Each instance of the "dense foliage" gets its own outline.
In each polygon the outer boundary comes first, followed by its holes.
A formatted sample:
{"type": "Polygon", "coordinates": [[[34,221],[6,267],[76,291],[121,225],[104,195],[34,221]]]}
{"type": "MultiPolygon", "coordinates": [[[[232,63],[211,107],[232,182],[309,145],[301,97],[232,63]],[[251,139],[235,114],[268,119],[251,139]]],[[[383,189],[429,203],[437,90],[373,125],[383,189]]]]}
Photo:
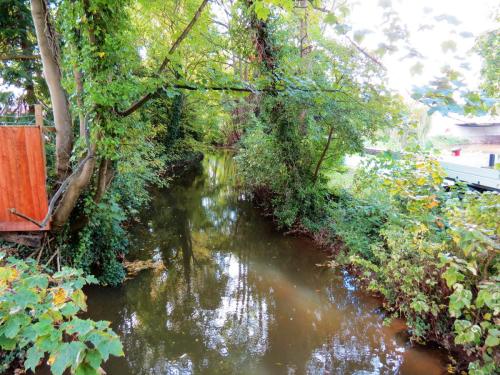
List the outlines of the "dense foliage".
{"type": "MultiPolygon", "coordinates": [[[[387,127],[396,122],[399,115],[397,108],[399,102],[384,86],[380,80],[384,75],[383,70],[362,54],[353,54],[353,47],[335,43],[325,38],[319,33],[313,33],[318,48],[305,50],[288,44],[284,36],[290,34],[300,18],[289,18],[286,23],[274,18],[267,20],[265,26],[269,33],[256,42],[256,48],[265,49],[267,45],[272,45],[272,52],[263,58],[258,69],[271,87],[270,91],[260,95],[258,110],[247,115],[248,130],[241,143],[241,148],[237,157],[244,182],[254,190],[270,194],[270,204],[280,225],[289,227],[301,220],[310,219],[314,222],[324,211],[326,192],[320,183],[323,168],[341,164],[344,155],[362,151],[364,141],[374,136],[377,129],[387,127]],[[287,83],[288,87],[282,90],[277,87],[287,83]],[[298,86],[310,89],[294,89],[298,86]],[[293,81],[288,83],[289,77],[293,77],[293,81]]],[[[255,16],[250,9],[249,13],[250,23],[255,16]]]]}
{"type": "MultiPolygon", "coordinates": [[[[346,246],[346,261],[354,263],[370,289],[383,295],[393,313],[406,317],[415,338],[435,340],[449,347],[460,347],[473,372],[492,372],[498,353],[498,194],[477,195],[443,187],[443,175],[435,160],[425,155],[375,159],[358,174],[352,191],[329,191],[326,176],[341,169],[345,156],[362,152],[367,141],[374,142],[382,131],[403,148],[415,136],[422,145],[428,118],[422,108],[414,109],[388,87],[388,71],[380,59],[389,55],[414,60],[412,72],[418,74],[424,66],[423,54],[410,45],[410,31],[398,16],[398,4],[380,0],[381,24],[373,29],[356,29],[350,18],[357,1],[305,0],[172,0],[168,1],[120,0],[7,0],[0,3],[0,79],[21,92],[17,101],[12,91],[0,92],[1,112],[16,112],[25,107],[32,113],[34,103],[44,103],[46,121],[55,125],[55,138],[47,147],[49,190],[53,199],[51,241],[57,248],[39,252],[45,261],[56,260],[96,276],[100,283],[116,286],[124,280],[123,260],[128,250],[127,226],[149,201],[148,187],[165,184],[171,171],[200,157],[200,151],[211,145],[235,147],[239,180],[273,216],[280,227],[309,232],[326,244],[341,239],[346,246]],[[371,34],[380,38],[377,48],[366,48],[363,42],[371,34]]],[[[413,97],[434,111],[476,115],[495,112],[498,101],[498,30],[491,30],[476,40],[476,50],[483,58],[483,85],[471,90],[464,82],[463,56],[452,56],[457,64],[444,67],[441,76],[413,91],[413,97]]],[[[17,269],[40,281],[32,286],[46,297],[59,287],[76,294],[83,281],[78,270],[47,276],[33,264],[10,260],[6,268],[6,285],[22,285],[17,269]],[[74,280],[63,288],[57,278],[74,280]]],[[[103,324],[86,322],[90,330],[61,336],[70,355],[86,350],[85,337],[93,329],[106,330],[103,324]]],[[[428,18],[451,28],[453,36],[466,35],[455,18],[428,10],[418,33],[435,26],[427,24],[428,18]]],[[[36,365],[45,352],[58,352],[56,345],[40,353],[32,341],[19,341],[18,353],[28,350],[28,368],[36,365]]],[[[51,326],[56,332],[70,328],[76,309],[63,323],[51,326]]],[[[452,53],[458,44],[452,40],[442,42],[443,51],[452,53]]],[[[55,372],[63,372],[66,359],[54,359],[55,372]]],[[[84,366],[85,356],[80,355],[72,370],[84,366]]],[[[88,362],[95,371],[98,360],[88,362]]]]}
{"type": "Polygon", "coordinates": [[[0,252],[0,352],[1,358],[0,371],[6,371],[12,366],[17,366],[19,362],[24,363],[24,368],[34,371],[41,363],[46,363],[50,368],[51,373],[61,375],[67,368],[74,374],[99,374],[101,363],[107,360],[110,355],[123,356],[122,346],[117,336],[109,327],[109,322],[81,319],[76,314],[86,310],[86,298],[81,289],[85,284],[96,283],[95,278],[82,276],[82,271],[68,268],[56,273],[44,273],[33,259],[25,261],[6,256],[5,252],[0,252]]]}
{"type": "Polygon", "coordinates": [[[20,113],[25,110],[34,113],[34,105],[37,101],[36,91],[46,91],[42,78],[38,74],[41,69],[40,62],[31,58],[35,55],[36,39],[28,1],[7,0],[0,2],[0,79],[2,83],[0,90],[0,112],[11,106],[16,108],[20,113]],[[16,101],[16,96],[12,89],[16,87],[24,89],[23,94],[16,101]]]}
{"type": "Polygon", "coordinates": [[[405,317],[415,339],[436,341],[448,348],[459,352],[460,363],[470,363],[469,370],[471,374],[492,374],[498,363],[499,339],[498,316],[500,312],[499,267],[499,236],[500,194],[468,192],[460,187],[443,188],[443,173],[437,161],[428,155],[409,153],[397,159],[387,155],[373,160],[358,170],[352,191],[342,193],[337,201],[331,204],[330,229],[332,234],[340,236],[346,245],[347,262],[352,263],[369,290],[384,296],[386,307],[396,316],[405,317]]]}

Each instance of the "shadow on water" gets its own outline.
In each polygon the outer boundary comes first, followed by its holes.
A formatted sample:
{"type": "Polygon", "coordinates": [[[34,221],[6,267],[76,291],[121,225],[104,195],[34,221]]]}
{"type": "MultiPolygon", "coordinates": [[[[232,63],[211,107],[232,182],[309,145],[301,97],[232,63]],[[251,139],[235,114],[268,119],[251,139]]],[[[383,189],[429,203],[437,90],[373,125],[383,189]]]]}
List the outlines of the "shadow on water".
{"type": "Polygon", "coordinates": [[[275,231],[271,223],[258,214],[243,194],[234,187],[235,169],[229,153],[207,156],[201,168],[183,177],[167,190],[157,191],[150,207],[143,212],[140,225],[133,229],[133,258],[162,260],[166,266],[165,270],[145,271],[119,288],[91,288],[87,290],[89,297],[89,313],[92,318],[111,320],[124,345],[126,357],[109,361],[104,368],[111,375],[144,374],[439,374],[443,372],[443,354],[435,350],[412,346],[405,338],[401,321],[385,328],[378,301],[358,291],[347,274],[315,266],[326,258],[308,240],[286,237],[275,231]]]}

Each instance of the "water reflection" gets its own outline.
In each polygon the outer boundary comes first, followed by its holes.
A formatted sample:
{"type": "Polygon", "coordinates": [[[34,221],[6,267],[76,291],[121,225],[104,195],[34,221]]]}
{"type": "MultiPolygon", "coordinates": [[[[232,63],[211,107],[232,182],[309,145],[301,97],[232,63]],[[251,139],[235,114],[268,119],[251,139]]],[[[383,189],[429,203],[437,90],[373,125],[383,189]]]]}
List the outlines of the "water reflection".
{"type": "Polygon", "coordinates": [[[274,231],[271,223],[263,219],[234,187],[235,168],[228,153],[207,158],[200,169],[184,177],[168,190],[158,192],[151,207],[143,213],[142,225],[135,228],[134,239],[135,256],[142,259],[153,258],[162,259],[167,270],[144,272],[118,289],[89,289],[89,311],[93,318],[111,320],[122,338],[127,358],[111,360],[105,367],[109,374],[366,374],[439,374],[443,370],[439,353],[410,346],[400,333],[402,326],[383,327],[378,302],[358,292],[346,275],[314,266],[326,260],[308,241],[285,237],[274,231]]]}

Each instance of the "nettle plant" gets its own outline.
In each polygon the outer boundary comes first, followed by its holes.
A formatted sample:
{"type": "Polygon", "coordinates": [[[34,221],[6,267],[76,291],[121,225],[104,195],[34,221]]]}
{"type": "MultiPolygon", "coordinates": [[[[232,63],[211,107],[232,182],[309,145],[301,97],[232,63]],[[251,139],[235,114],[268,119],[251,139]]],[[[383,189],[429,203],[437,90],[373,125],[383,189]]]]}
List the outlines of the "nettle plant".
{"type": "Polygon", "coordinates": [[[374,159],[359,173],[355,189],[356,197],[384,205],[386,216],[384,222],[378,230],[382,242],[370,249],[370,257],[362,253],[352,253],[352,261],[362,269],[371,290],[383,294],[395,315],[405,316],[415,338],[423,340],[429,339],[441,342],[445,346],[459,348],[469,363],[469,372],[476,375],[493,373],[499,362],[500,286],[499,268],[500,228],[498,221],[500,214],[500,195],[496,193],[485,193],[469,192],[459,187],[446,189],[443,184],[444,174],[438,162],[431,155],[407,153],[398,158],[387,156],[374,159]]]}
{"type": "Polygon", "coordinates": [[[53,374],[61,375],[68,369],[73,374],[99,374],[101,364],[108,359],[110,355],[123,356],[123,350],[119,338],[109,327],[109,321],[94,321],[77,317],[78,313],[86,310],[86,297],[81,289],[85,284],[96,283],[94,276],[83,277],[82,271],[64,267],[62,271],[51,274],[42,272],[34,260],[22,260],[6,256],[5,252],[0,252],[0,352],[9,353],[18,352],[18,358],[24,359],[24,369],[33,371],[45,361],[53,374]]]}
{"type": "Polygon", "coordinates": [[[447,267],[446,271],[443,275],[448,285],[453,291],[449,300],[449,314],[455,318],[454,324],[455,343],[464,346],[468,354],[479,359],[470,363],[469,370],[471,374],[488,374],[494,372],[499,363],[500,325],[500,226],[498,222],[500,215],[500,195],[496,193],[488,193],[478,194],[468,193],[460,200],[450,200],[446,212],[449,224],[449,232],[452,238],[451,251],[441,257],[442,264],[447,267]]]}
{"type": "Polygon", "coordinates": [[[448,194],[441,187],[443,180],[443,173],[437,162],[428,155],[405,154],[396,159],[389,155],[373,159],[367,167],[359,173],[356,189],[359,197],[385,205],[386,217],[378,232],[383,242],[372,248],[373,255],[367,259],[356,254],[351,259],[365,270],[365,275],[370,281],[370,289],[382,293],[396,314],[406,317],[415,337],[424,338],[441,316],[444,309],[442,305],[442,290],[445,282],[440,282],[439,271],[436,261],[438,254],[444,252],[447,238],[440,209],[448,194]]]}

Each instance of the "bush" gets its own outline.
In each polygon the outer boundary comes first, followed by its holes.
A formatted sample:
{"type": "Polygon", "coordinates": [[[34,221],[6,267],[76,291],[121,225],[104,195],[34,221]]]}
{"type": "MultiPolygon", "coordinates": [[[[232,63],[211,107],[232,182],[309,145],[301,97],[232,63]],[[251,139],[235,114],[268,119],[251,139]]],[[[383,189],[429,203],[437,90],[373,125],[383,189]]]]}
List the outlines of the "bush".
{"type": "Polygon", "coordinates": [[[500,202],[499,195],[495,193],[484,193],[480,195],[474,194],[466,194],[462,200],[457,199],[448,203],[445,214],[448,219],[450,235],[452,239],[449,252],[441,256],[441,260],[446,270],[443,276],[448,286],[454,292],[450,295],[448,310],[451,316],[455,319],[454,323],[455,343],[464,346],[469,354],[480,359],[471,364],[470,369],[474,374],[493,373],[498,363],[500,336],[499,324],[500,302],[500,274],[499,251],[500,226],[498,222],[500,215],[500,202]]]}
{"type": "Polygon", "coordinates": [[[382,243],[380,236],[380,230],[382,226],[387,219],[387,213],[384,205],[378,202],[360,199],[355,198],[353,195],[346,191],[341,191],[334,201],[330,202],[328,216],[335,219],[329,221],[328,228],[330,232],[342,238],[342,241],[351,254],[358,254],[364,258],[374,262],[373,249],[379,247],[382,243]]]}
{"type": "Polygon", "coordinates": [[[113,286],[116,286],[122,283],[125,277],[125,271],[122,266],[121,261],[128,250],[128,235],[123,226],[123,222],[127,219],[126,212],[117,201],[118,195],[112,191],[107,193],[103,202],[95,205],[92,199],[88,199],[87,204],[89,215],[89,222],[78,234],[78,242],[77,246],[67,246],[66,263],[83,270],[87,275],[95,275],[101,284],[113,286]]]}
{"type": "Polygon", "coordinates": [[[358,267],[370,290],[382,294],[386,300],[386,305],[397,316],[405,317],[413,335],[418,340],[433,340],[449,348],[460,351],[461,361],[469,363],[470,374],[489,374],[494,372],[499,360],[499,337],[498,322],[500,310],[499,265],[500,233],[500,195],[496,193],[480,193],[467,192],[460,187],[447,189],[443,186],[444,174],[436,160],[425,154],[407,154],[398,159],[385,156],[373,159],[358,171],[350,198],[341,196],[331,209],[332,229],[348,244],[350,259],[358,267]]]}
{"type": "Polygon", "coordinates": [[[123,282],[126,275],[121,262],[128,251],[128,232],[124,226],[137,215],[140,208],[147,204],[150,198],[147,186],[153,185],[162,186],[166,184],[161,174],[165,166],[165,156],[161,156],[162,149],[153,143],[138,136],[133,152],[123,154],[121,158],[113,162],[113,177],[106,192],[100,201],[96,204],[91,189],[87,193],[79,207],[83,214],[79,217],[75,215],[78,228],[78,219],[85,218],[83,229],[73,230],[71,241],[62,244],[64,264],[83,270],[87,274],[95,275],[101,284],[116,286],[123,282]]]}
{"type": "Polygon", "coordinates": [[[6,258],[6,254],[0,251],[0,352],[2,352],[4,371],[14,364],[8,361],[16,360],[24,363],[24,369],[33,371],[46,359],[52,374],[61,375],[68,367],[73,374],[98,374],[101,363],[107,360],[110,355],[123,356],[123,349],[118,337],[109,327],[109,322],[101,321],[95,322],[91,320],[77,318],[78,312],[86,310],[86,298],[81,289],[85,284],[96,282],[93,277],[82,277],[82,271],[66,268],[59,272],[52,274],[42,272],[33,260],[25,261],[10,257],[6,258]]]}
{"type": "Polygon", "coordinates": [[[269,193],[262,202],[269,208],[281,228],[290,228],[299,223],[307,227],[315,228],[324,216],[326,201],[326,190],[319,184],[315,184],[312,180],[312,175],[305,165],[310,165],[306,156],[307,152],[302,155],[292,158],[295,162],[289,162],[283,154],[283,147],[273,134],[266,132],[263,124],[255,120],[256,124],[246,135],[241,142],[241,147],[235,159],[237,163],[239,176],[246,187],[254,193],[264,192],[269,193]]]}

